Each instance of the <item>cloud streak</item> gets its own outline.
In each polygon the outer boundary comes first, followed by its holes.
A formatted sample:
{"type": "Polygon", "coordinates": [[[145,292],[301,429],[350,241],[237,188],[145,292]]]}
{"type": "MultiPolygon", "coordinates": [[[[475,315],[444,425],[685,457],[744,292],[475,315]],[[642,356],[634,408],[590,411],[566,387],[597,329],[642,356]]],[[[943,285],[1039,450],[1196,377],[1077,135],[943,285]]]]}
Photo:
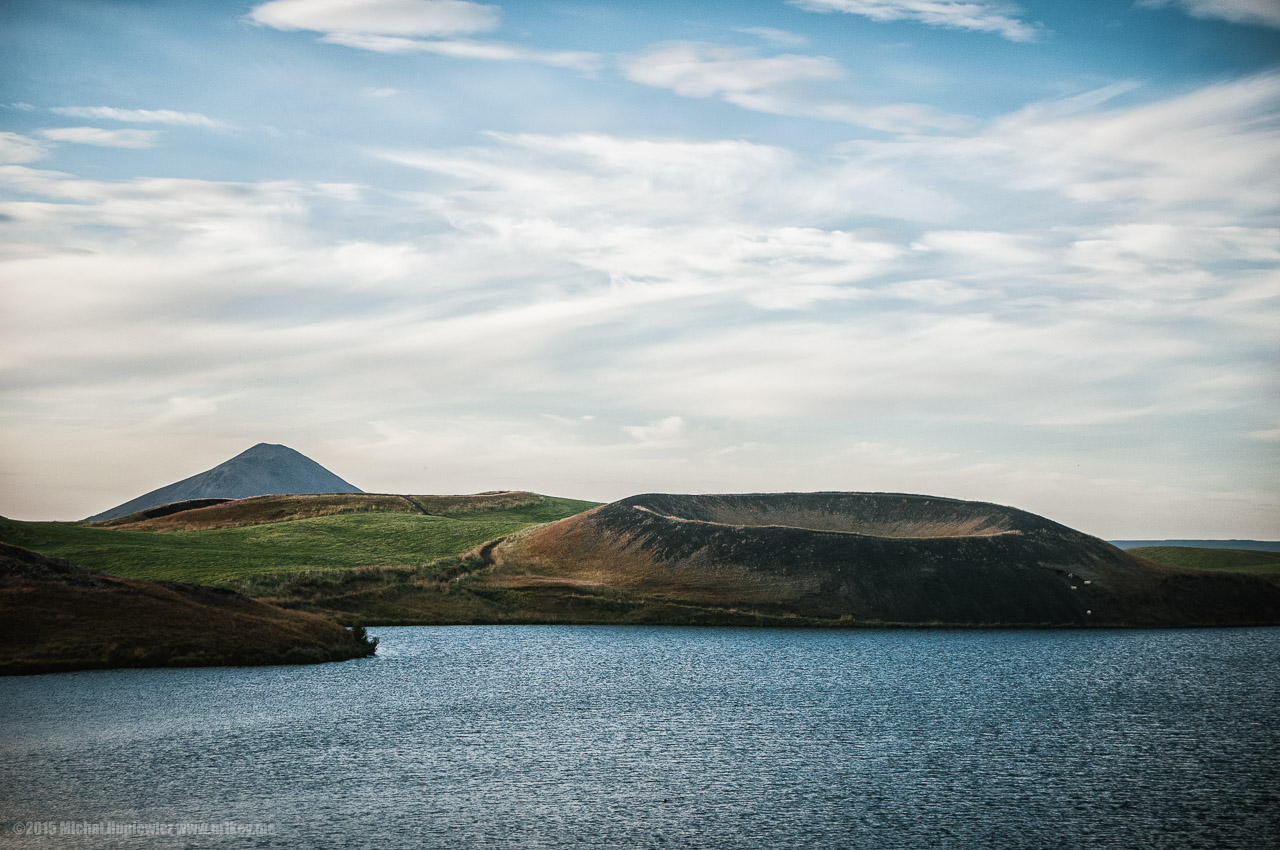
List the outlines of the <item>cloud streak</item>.
{"type": "Polygon", "coordinates": [[[601,58],[591,52],[544,50],[498,41],[485,41],[459,37],[492,30],[499,26],[501,13],[497,6],[454,0],[274,0],[253,8],[249,16],[255,23],[283,30],[303,30],[321,33],[322,42],[386,54],[429,53],[458,59],[529,62],[592,72],[601,66],[601,58]]]}
{"type": "Polygon", "coordinates": [[[154,147],[157,135],[156,131],[139,130],[135,129],[113,130],[84,126],[78,127],[49,128],[37,131],[41,137],[51,141],[90,145],[94,146],[133,149],[144,149],[154,147]]]}
{"type": "Polygon", "coordinates": [[[1163,8],[1172,6],[1180,8],[1193,17],[1209,19],[1219,19],[1239,24],[1260,25],[1272,28],[1280,28],[1280,6],[1271,0],[1139,0],[1139,5],[1151,8],[1163,8]]]}
{"type": "Polygon", "coordinates": [[[0,132],[0,163],[22,163],[34,161],[43,157],[46,152],[45,148],[39,141],[17,133],[7,132],[0,132]]]}
{"type": "Polygon", "coordinates": [[[366,34],[394,36],[446,36],[490,30],[499,26],[500,10],[497,6],[454,0],[272,0],[254,7],[248,15],[251,21],[280,30],[305,30],[332,33],[366,34]]]}
{"type": "Polygon", "coordinates": [[[853,124],[890,132],[947,129],[956,130],[969,124],[966,118],[945,114],[930,106],[918,104],[875,105],[855,102],[843,97],[827,94],[814,84],[843,80],[848,74],[840,64],[829,57],[788,54],[761,56],[749,49],[719,47],[695,42],[677,42],[656,46],[646,53],[623,60],[622,69],[628,79],[645,85],[668,89],[684,97],[721,99],[745,109],[778,115],[804,116],[853,124]]]}
{"type": "Polygon", "coordinates": [[[225,123],[199,113],[185,112],[163,109],[126,109],[104,106],[87,107],[77,106],[75,107],[51,107],[50,112],[70,117],[107,120],[131,123],[156,123],[183,126],[201,127],[211,129],[218,129],[226,127],[225,123]]]}
{"type": "Polygon", "coordinates": [[[533,49],[502,42],[470,40],[427,40],[358,33],[335,32],[327,34],[320,40],[325,42],[374,52],[395,54],[414,53],[428,53],[461,59],[508,61],[523,61],[587,71],[593,71],[600,67],[602,60],[597,54],[579,51],[552,51],[533,49]]]}
{"type": "Polygon", "coordinates": [[[1015,4],[993,0],[970,0],[966,2],[955,0],[789,0],[791,5],[810,11],[824,13],[838,12],[862,16],[878,22],[912,21],[930,26],[993,33],[1011,41],[1020,42],[1035,41],[1039,34],[1038,28],[1021,20],[1021,11],[1015,4]]]}

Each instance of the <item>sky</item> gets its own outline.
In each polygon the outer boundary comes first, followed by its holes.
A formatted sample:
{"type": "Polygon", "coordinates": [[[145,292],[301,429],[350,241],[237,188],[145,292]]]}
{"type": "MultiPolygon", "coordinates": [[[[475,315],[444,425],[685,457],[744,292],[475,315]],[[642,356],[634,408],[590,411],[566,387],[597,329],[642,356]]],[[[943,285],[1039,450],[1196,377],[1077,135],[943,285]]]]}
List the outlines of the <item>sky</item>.
{"type": "Polygon", "coordinates": [[[0,515],[20,519],[76,520],[211,467],[258,442],[286,443],[368,492],[461,493],[507,488],[604,501],[644,492],[880,491],[922,493],[1011,504],[1106,538],[1280,538],[1280,3],[1275,0],[746,0],[694,2],[387,0],[7,1],[0,5],[0,515]]]}

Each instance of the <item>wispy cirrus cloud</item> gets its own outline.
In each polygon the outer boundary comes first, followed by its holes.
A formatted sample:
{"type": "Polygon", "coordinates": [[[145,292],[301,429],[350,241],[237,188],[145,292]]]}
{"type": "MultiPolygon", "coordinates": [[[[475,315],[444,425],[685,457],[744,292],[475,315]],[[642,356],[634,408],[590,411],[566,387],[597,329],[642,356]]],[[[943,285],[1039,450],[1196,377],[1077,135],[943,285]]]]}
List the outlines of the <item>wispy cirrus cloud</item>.
{"type": "Polygon", "coordinates": [[[1250,432],[1249,436],[1253,439],[1266,442],[1276,442],[1280,443],[1280,426],[1268,429],[1263,429],[1250,432]]]}
{"type": "Polygon", "coordinates": [[[770,27],[742,27],[734,29],[737,32],[752,35],[772,44],[788,47],[799,47],[808,43],[808,39],[802,35],[786,30],[770,27]]]}
{"type": "Polygon", "coordinates": [[[504,42],[466,39],[444,40],[427,40],[362,33],[335,32],[326,34],[321,40],[328,43],[383,53],[428,53],[463,59],[510,61],[524,61],[585,71],[593,71],[600,67],[602,60],[597,54],[580,51],[554,51],[534,49],[504,42]]]}
{"type": "Polygon", "coordinates": [[[848,123],[891,132],[961,128],[969,121],[922,104],[869,104],[826,93],[819,84],[845,79],[847,70],[830,57],[790,54],[763,56],[750,49],[721,47],[697,42],[675,42],[657,46],[643,54],[630,57],[621,64],[625,75],[632,81],[673,91],[684,97],[707,98],[716,97],[746,109],[778,115],[805,116],[848,123]]]}
{"type": "Polygon", "coordinates": [[[750,49],[726,48],[695,42],[676,42],[659,46],[626,62],[623,66],[627,76],[634,81],[654,86],[668,88],[683,96],[706,97],[717,95],[740,98],[806,81],[839,79],[845,76],[845,68],[829,57],[791,54],[760,56],[750,49]]]}
{"type": "Polygon", "coordinates": [[[624,426],[623,431],[634,440],[646,446],[657,447],[664,447],[679,442],[683,439],[686,429],[686,424],[682,417],[676,416],[670,416],[646,425],[634,426],[624,426]]]}
{"type": "Polygon", "coordinates": [[[74,107],[53,107],[48,111],[69,117],[108,120],[131,123],[154,123],[215,129],[223,128],[227,126],[224,122],[211,118],[200,113],[186,112],[164,109],[125,109],[106,106],[76,106],[74,107]]]}
{"type": "Polygon", "coordinates": [[[274,0],[253,8],[249,16],[254,22],[282,30],[303,30],[321,33],[321,41],[353,48],[388,54],[427,53],[464,59],[530,62],[591,72],[600,67],[601,59],[591,52],[545,50],[499,41],[458,37],[493,30],[499,26],[502,11],[496,6],[453,0],[274,0]]]}
{"type": "Polygon", "coordinates": [[[1040,28],[1021,20],[1021,9],[1012,3],[992,0],[789,0],[790,4],[809,11],[824,13],[838,12],[858,15],[882,22],[913,21],[930,26],[993,33],[1012,41],[1027,42],[1037,40],[1040,28]]]}
{"type": "Polygon", "coordinates": [[[180,423],[209,416],[215,414],[217,410],[217,403],[211,399],[185,396],[174,396],[169,398],[166,408],[152,419],[151,425],[164,428],[173,426],[180,423]]]}
{"type": "Polygon", "coordinates": [[[9,132],[0,132],[0,163],[21,163],[30,162],[42,158],[46,152],[45,147],[37,140],[21,134],[9,132]]]}
{"type": "MultiPolygon", "coordinates": [[[[1230,224],[1275,208],[1280,192],[1280,73],[1267,73],[1202,88],[1181,96],[1125,108],[1097,108],[1088,97],[1027,108],[995,122],[968,150],[991,174],[997,169],[1021,189],[1053,189],[1082,204],[1122,204],[1134,215],[1188,216],[1200,223],[1230,224]]],[[[963,143],[953,151],[964,156],[963,143]]]]}
{"type": "Polygon", "coordinates": [[[1139,0],[1139,5],[1150,8],[1179,7],[1192,17],[1224,20],[1235,23],[1260,25],[1280,29],[1280,4],[1272,0],[1139,0]]]}
{"type": "Polygon", "coordinates": [[[144,149],[154,147],[157,135],[156,131],[132,129],[111,130],[92,127],[83,126],[41,129],[37,131],[41,137],[51,141],[90,145],[94,146],[133,149],[144,149]]]}
{"type": "Polygon", "coordinates": [[[406,36],[447,36],[491,30],[499,25],[501,13],[497,6],[455,0],[272,0],[254,7],[248,15],[252,21],[281,30],[306,30],[333,33],[355,33],[406,36]]]}

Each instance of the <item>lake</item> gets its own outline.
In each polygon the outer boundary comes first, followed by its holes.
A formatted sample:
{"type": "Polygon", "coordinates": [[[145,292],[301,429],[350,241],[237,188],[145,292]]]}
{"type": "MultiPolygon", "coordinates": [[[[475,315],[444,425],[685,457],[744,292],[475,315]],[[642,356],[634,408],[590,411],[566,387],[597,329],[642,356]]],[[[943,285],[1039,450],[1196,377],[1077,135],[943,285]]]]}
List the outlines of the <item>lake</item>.
{"type": "Polygon", "coordinates": [[[12,847],[755,848],[1278,847],[1280,839],[1280,629],[1013,631],[951,630],[841,631],[618,627],[423,627],[375,629],[382,641],[377,658],[320,666],[103,671],[0,679],[0,822],[12,847]]]}

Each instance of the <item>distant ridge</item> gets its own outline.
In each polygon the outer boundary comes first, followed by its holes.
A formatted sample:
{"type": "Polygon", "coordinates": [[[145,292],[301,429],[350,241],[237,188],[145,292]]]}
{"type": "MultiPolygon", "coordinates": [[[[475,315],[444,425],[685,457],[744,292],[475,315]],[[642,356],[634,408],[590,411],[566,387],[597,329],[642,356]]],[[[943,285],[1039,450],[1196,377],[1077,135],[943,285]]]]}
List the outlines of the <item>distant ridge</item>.
{"type": "Polygon", "coordinates": [[[1109,542],[1123,550],[1150,547],[1171,547],[1202,548],[1280,552],[1280,541],[1267,541],[1232,539],[1163,539],[1161,540],[1114,540],[1109,542]]]}
{"type": "Polygon", "coordinates": [[[235,499],[268,495],[333,493],[359,493],[363,492],[304,455],[284,445],[261,443],[206,471],[150,492],[89,518],[84,521],[105,521],[159,506],[181,501],[201,499],[235,499]]]}

